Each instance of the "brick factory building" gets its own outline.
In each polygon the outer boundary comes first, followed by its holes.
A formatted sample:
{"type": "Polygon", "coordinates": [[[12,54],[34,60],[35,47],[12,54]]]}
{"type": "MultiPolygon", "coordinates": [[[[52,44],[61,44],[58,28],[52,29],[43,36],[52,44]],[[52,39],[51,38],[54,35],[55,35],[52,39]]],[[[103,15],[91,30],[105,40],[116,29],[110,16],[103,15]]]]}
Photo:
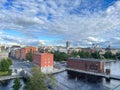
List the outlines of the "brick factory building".
{"type": "Polygon", "coordinates": [[[21,52],[21,56],[20,59],[25,60],[26,60],[26,56],[30,51],[30,49],[33,53],[36,52],[36,48],[31,46],[30,47],[22,48],[20,54],[21,52]]]}
{"type": "Polygon", "coordinates": [[[40,67],[42,72],[46,73],[51,72],[53,71],[54,59],[54,58],[53,54],[49,53],[40,53],[36,52],[35,54],[34,52],[34,59],[33,60],[34,64],[40,67]]]}
{"type": "Polygon", "coordinates": [[[92,59],[87,59],[79,58],[75,59],[75,58],[72,59],[73,58],[67,60],[67,67],[69,68],[81,70],[93,72],[100,73],[104,73],[104,62],[102,60],[98,60],[94,59],[96,60],[92,59]]]}

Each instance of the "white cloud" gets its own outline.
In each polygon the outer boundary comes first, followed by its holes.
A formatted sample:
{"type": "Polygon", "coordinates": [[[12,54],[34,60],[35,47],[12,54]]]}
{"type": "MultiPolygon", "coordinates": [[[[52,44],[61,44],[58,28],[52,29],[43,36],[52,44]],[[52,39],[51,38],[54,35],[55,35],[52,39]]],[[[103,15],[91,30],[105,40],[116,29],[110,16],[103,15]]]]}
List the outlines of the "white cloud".
{"type": "MultiPolygon", "coordinates": [[[[41,0],[29,0],[31,1],[25,0],[17,0],[12,2],[12,6],[7,10],[4,5],[2,4],[6,2],[0,1],[0,5],[2,5],[2,9],[0,11],[0,23],[0,29],[3,30],[7,29],[11,30],[13,29],[22,33],[25,35],[28,40],[28,36],[34,37],[32,42],[28,41],[30,43],[34,42],[34,45],[40,35],[41,36],[47,36],[53,38],[61,36],[65,37],[63,41],[70,40],[70,41],[75,43],[79,42],[83,45],[87,44],[91,44],[94,42],[98,43],[108,41],[113,42],[111,38],[118,37],[119,37],[120,33],[120,1],[116,1],[114,5],[109,6],[106,10],[102,11],[102,10],[96,12],[90,13],[92,12],[88,10],[95,5],[101,6],[99,1],[94,2],[92,6],[90,2],[89,2],[85,0],[72,0],[74,1],[68,0],[45,0],[47,1],[41,0]],[[87,8],[80,11],[80,7],[82,7],[87,8]],[[71,14],[71,12],[76,10],[77,14],[75,13],[71,14]],[[49,15],[51,15],[51,20],[48,19],[49,15]]],[[[12,41],[22,43],[24,42],[24,40],[21,36],[21,38],[15,38],[19,40],[14,40],[14,38],[10,36],[4,35],[5,36],[0,38],[10,41],[12,41]]],[[[60,43],[58,42],[56,41],[56,43],[60,43]]]]}

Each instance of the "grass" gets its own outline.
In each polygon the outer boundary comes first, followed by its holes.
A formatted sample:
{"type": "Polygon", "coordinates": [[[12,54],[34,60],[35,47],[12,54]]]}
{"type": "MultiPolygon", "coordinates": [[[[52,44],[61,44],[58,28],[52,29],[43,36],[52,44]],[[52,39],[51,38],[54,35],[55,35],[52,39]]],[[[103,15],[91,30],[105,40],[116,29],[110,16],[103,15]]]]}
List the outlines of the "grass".
{"type": "Polygon", "coordinates": [[[11,70],[7,70],[9,71],[0,71],[0,76],[4,76],[11,75],[12,71],[11,73],[11,70]]]}

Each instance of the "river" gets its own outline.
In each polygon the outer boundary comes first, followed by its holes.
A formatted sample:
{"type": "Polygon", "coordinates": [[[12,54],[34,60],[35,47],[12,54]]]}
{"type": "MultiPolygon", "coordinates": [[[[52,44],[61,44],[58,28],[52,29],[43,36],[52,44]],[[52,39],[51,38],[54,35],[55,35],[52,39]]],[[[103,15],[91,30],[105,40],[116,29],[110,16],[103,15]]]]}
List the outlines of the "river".
{"type": "MultiPolygon", "coordinates": [[[[13,90],[13,87],[11,87],[15,84],[14,83],[13,84],[14,80],[6,80],[8,81],[4,81],[0,82],[0,90],[13,90]]],[[[19,90],[23,90],[24,86],[24,81],[21,79],[20,78],[21,86],[19,90]]]]}
{"type": "MultiPolygon", "coordinates": [[[[120,85],[120,81],[119,80],[115,80],[111,79],[110,82],[107,82],[105,78],[101,78],[102,80],[98,82],[94,82],[83,80],[85,79],[80,79],[76,80],[76,78],[69,78],[66,70],[65,72],[64,72],[54,75],[56,79],[57,81],[58,79],[58,83],[60,83],[64,86],[68,88],[70,90],[110,90],[119,85],[120,85]]],[[[120,61],[116,61],[116,62],[105,63],[105,70],[106,68],[111,70],[111,74],[118,75],[120,75],[120,61]]],[[[55,89],[56,90],[60,90],[57,86],[55,89]]]]}
{"type": "MultiPolygon", "coordinates": [[[[81,79],[76,80],[75,78],[69,78],[67,74],[67,71],[64,71],[64,72],[57,74],[54,75],[57,81],[61,84],[66,87],[70,90],[110,90],[118,85],[120,85],[120,81],[119,80],[115,80],[111,79],[110,82],[106,82],[105,78],[101,78],[103,79],[99,82],[92,82],[81,79]]],[[[115,62],[108,63],[104,64],[107,66],[104,68],[110,68],[111,70],[111,74],[118,75],[120,75],[120,61],[115,62]]],[[[13,90],[12,88],[13,84],[13,80],[9,80],[9,81],[2,83],[0,83],[0,90],[13,90]]],[[[21,85],[22,85],[20,89],[21,90],[23,90],[24,85],[24,81],[22,79],[21,81],[21,85]]],[[[61,90],[63,89],[58,86],[56,86],[54,90],[61,90]]]]}

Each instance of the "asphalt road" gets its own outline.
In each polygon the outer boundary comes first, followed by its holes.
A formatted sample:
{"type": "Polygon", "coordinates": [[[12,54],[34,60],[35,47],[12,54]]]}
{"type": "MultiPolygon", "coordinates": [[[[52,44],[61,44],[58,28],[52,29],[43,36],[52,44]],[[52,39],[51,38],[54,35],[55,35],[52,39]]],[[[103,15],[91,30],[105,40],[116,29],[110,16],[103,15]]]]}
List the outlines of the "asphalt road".
{"type": "Polygon", "coordinates": [[[13,63],[12,67],[15,68],[24,68],[22,69],[27,68],[32,68],[34,66],[33,63],[21,60],[12,59],[13,63]]]}

